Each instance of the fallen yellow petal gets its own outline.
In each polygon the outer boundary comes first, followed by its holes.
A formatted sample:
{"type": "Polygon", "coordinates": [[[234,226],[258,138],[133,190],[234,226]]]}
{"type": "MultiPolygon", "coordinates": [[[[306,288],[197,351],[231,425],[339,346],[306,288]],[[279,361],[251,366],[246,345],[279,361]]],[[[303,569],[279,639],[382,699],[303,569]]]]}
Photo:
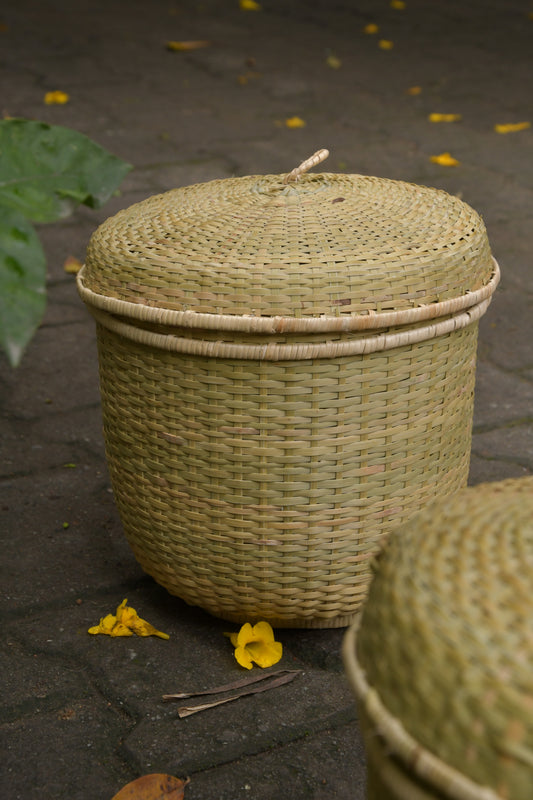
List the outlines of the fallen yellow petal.
{"type": "Polygon", "coordinates": [[[413,87],[409,87],[406,91],[407,94],[414,96],[421,94],[422,90],[422,87],[418,86],[411,86],[413,87]]]}
{"type": "Polygon", "coordinates": [[[406,3],[402,0],[390,0],[390,7],[397,10],[404,10],[406,6],[406,3]]]}
{"type": "Polygon", "coordinates": [[[378,45],[380,49],[387,50],[391,50],[395,44],[390,40],[381,39],[380,41],[379,39],[378,45]]]}
{"type": "Polygon", "coordinates": [[[430,113],[428,117],[429,121],[434,123],[443,122],[453,122],[458,121],[462,118],[460,114],[446,113],[430,113]]]}
{"type": "Polygon", "coordinates": [[[237,80],[240,85],[246,85],[249,81],[257,79],[261,77],[261,73],[256,71],[249,70],[245,73],[237,76],[237,80]]]}
{"type": "Polygon", "coordinates": [[[64,262],[63,267],[65,272],[71,274],[77,274],[82,267],[82,263],[78,259],[73,256],[68,256],[64,262]]]}
{"type": "Polygon", "coordinates": [[[340,59],[334,55],[333,54],[328,56],[326,60],[326,64],[331,68],[335,69],[339,69],[341,67],[342,63],[340,59]]]}
{"type": "Polygon", "coordinates": [[[56,90],[58,91],[51,91],[46,93],[44,97],[44,101],[46,105],[59,104],[64,104],[68,103],[70,98],[68,94],[62,91],[56,90]]]}
{"type": "Polygon", "coordinates": [[[257,11],[261,10],[261,4],[252,0],[240,0],[239,6],[241,10],[250,11],[257,11]]]}
{"type": "Polygon", "coordinates": [[[285,122],[286,127],[291,128],[300,128],[305,126],[306,124],[304,120],[297,116],[295,116],[286,119],[285,122]]]}
{"type": "Polygon", "coordinates": [[[262,668],[267,668],[279,662],[282,656],[282,645],[278,642],[267,644],[259,642],[251,643],[246,647],[238,647],[235,651],[235,658],[240,665],[248,669],[252,669],[252,661],[262,668]]]}
{"type": "Polygon", "coordinates": [[[109,614],[105,617],[101,619],[99,625],[91,627],[88,631],[91,635],[100,633],[109,635],[113,637],[124,636],[130,636],[134,634],[144,637],[149,636],[157,636],[164,639],[169,639],[169,635],[158,630],[149,623],[139,617],[135,609],[131,607],[127,606],[127,599],[124,599],[117,608],[115,615],[109,614]]]}
{"type": "Polygon", "coordinates": [[[153,625],[138,617],[138,618],[127,626],[138,636],[144,637],[153,636],[164,639],[170,639],[169,635],[156,629],[153,625]]]}
{"type": "Polygon", "coordinates": [[[438,164],[442,166],[457,166],[460,162],[454,158],[447,152],[438,155],[430,157],[431,162],[438,164]]]}
{"type": "Polygon", "coordinates": [[[117,621],[116,616],[111,614],[107,614],[104,618],[101,618],[99,627],[101,628],[102,632],[109,633],[113,628],[117,621]]]}
{"type": "Polygon", "coordinates": [[[238,632],[224,632],[224,636],[226,636],[230,639],[231,643],[234,647],[238,647],[238,632]]]}
{"type": "Polygon", "coordinates": [[[116,610],[116,619],[120,622],[126,625],[135,620],[138,616],[136,610],[132,608],[127,606],[127,599],[124,599],[121,603],[116,610]]]}
{"type": "Polygon", "coordinates": [[[198,49],[210,46],[211,42],[204,40],[196,40],[192,41],[166,41],[166,49],[173,51],[189,51],[198,49]]]}
{"type": "Polygon", "coordinates": [[[370,23],[363,28],[364,33],[369,35],[376,34],[379,30],[378,24],[370,23]]]}
{"type": "Polygon", "coordinates": [[[152,625],[145,620],[139,617],[137,611],[133,608],[127,605],[127,598],[117,607],[116,615],[118,622],[123,624],[137,635],[142,637],[155,636],[165,639],[169,639],[169,635],[158,630],[152,625]]]}
{"type": "Polygon", "coordinates": [[[112,637],[125,637],[133,635],[133,631],[122,623],[117,621],[113,627],[109,634],[112,637]]]}
{"type": "Polygon", "coordinates": [[[89,628],[89,633],[95,634],[98,633],[103,633],[109,636],[133,636],[133,633],[126,628],[127,633],[114,632],[118,625],[119,626],[118,631],[122,631],[123,625],[119,621],[117,624],[117,619],[114,614],[107,614],[106,616],[101,618],[99,624],[89,628]]]}
{"type": "Polygon", "coordinates": [[[498,124],[494,125],[494,129],[497,133],[504,134],[512,132],[516,132],[528,129],[531,127],[531,123],[528,121],[518,123],[498,124]]]}
{"type": "Polygon", "coordinates": [[[235,649],[235,657],[238,663],[247,669],[251,669],[254,663],[263,668],[273,666],[282,658],[282,644],[274,640],[274,633],[269,623],[262,621],[252,627],[250,623],[245,623],[237,634],[228,634],[235,649]]]}

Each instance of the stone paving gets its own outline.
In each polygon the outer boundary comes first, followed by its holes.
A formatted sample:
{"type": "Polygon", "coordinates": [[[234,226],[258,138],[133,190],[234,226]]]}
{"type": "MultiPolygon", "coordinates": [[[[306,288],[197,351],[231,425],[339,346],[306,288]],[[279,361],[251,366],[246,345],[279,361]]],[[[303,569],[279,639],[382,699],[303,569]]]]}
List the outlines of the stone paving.
{"type": "Polygon", "coordinates": [[[103,210],[82,208],[63,222],[39,228],[49,266],[49,302],[45,320],[16,371],[2,358],[0,380],[2,582],[1,672],[5,681],[0,717],[3,750],[0,795],[6,800],[108,800],[125,784],[143,773],[163,772],[190,779],[186,800],[319,800],[364,797],[364,757],[355,710],[339,658],[343,630],[277,632],[285,648],[281,666],[304,671],[291,685],[180,720],[173,705],[160,702],[162,693],[213,686],[240,677],[221,622],[167,594],[140,570],[126,544],[110,489],[103,448],[94,325],[62,264],[70,254],[82,260],[90,234],[105,217],[147,196],[180,185],[236,175],[287,172],[321,146],[331,150],[327,170],[379,175],[438,187],[461,197],[482,214],[503,278],[492,304],[481,322],[470,484],[533,473],[533,131],[497,135],[493,124],[532,120],[532,5],[524,0],[453,0],[438,2],[407,0],[404,10],[371,0],[264,0],[261,11],[242,11],[237,0],[100,1],[17,0],[2,11],[0,93],[2,114],[37,119],[78,129],[135,167],[103,210]],[[88,637],[86,629],[125,598],[171,639],[88,637]],[[167,40],[210,40],[212,46],[187,53],[169,52],[167,40]],[[430,111],[462,114],[461,122],[440,125],[427,122],[430,111]],[[59,89],[71,95],[66,106],[45,106],[44,92],[59,89]],[[450,151],[461,163],[450,169],[430,162],[430,155],[450,151]],[[305,120],[306,126],[290,130],[284,122],[293,115],[305,120]],[[368,23],[380,25],[377,35],[363,33],[368,23]],[[394,42],[391,50],[379,48],[379,39],[394,42]]]}

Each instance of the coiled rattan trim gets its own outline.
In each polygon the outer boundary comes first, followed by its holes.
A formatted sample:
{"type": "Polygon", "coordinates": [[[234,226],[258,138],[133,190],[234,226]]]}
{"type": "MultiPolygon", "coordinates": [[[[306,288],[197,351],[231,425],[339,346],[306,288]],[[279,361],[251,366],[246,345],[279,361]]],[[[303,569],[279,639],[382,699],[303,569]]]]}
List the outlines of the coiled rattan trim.
{"type": "Polygon", "coordinates": [[[453,299],[402,310],[357,315],[308,317],[278,317],[201,313],[193,311],[179,311],[154,307],[97,294],[83,284],[84,267],[77,275],[77,283],[80,296],[90,308],[148,323],[208,330],[233,331],[270,334],[299,332],[303,333],[342,332],[383,328],[414,323],[454,314],[477,305],[492,296],[500,280],[500,271],[498,263],[493,257],[494,270],[488,283],[480,289],[453,299]]]}
{"type": "Polygon", "coordinates": [[[346,674],[357,699],[362,706],[377,734],[385,740],[388,751],[399,758],[406,765],[407,769],[421,778],[453,800],[501,800],[501,796],[489,788],[477,784],[427,750],[407,732],[399,719],[390,714],[383,704],[377,691],[371,687],[367,681],[365,672],[360,668],[356,655],[356,642],[360,617],[350,627],[344,637],[342,651],[346,674]]]}
{"type": "Polygon", "coordinates": [[[159,349],[190,355],[234,359],[244,359],[264,361],[301,360],[360,355],[389,350],[445,335],[465,327],[477,321],[485,312],[491,301],[491,297],[462,313],[434,324],[398,332],[381,334],[360,339],[313,344],[309,343],[283,344],[272,343],[255,345],[185,338],[167,334],[157,333],[140,328],[123,321],[110,314],[91,308],[90,311],[97,322],[109,330],[136,343],[159,349]]]}

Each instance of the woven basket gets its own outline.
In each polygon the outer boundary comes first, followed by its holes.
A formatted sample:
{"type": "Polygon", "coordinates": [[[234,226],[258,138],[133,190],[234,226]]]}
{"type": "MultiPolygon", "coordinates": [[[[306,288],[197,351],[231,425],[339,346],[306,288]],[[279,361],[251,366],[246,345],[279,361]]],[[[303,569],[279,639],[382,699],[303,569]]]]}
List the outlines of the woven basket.
{"type": "Polygon", "coordinates": [[[461,201],[442,192],[403,183],[358,175],[304,174],[306,163],[287,178],[276,175],[226,179],[174,190],[132,206],[108,220],[93,234],[77,285],[97,323],[106,450],[115,496],[129,542],[142,567],[172,593],[230,621],[265,619],[278,626],[333,627],[348,624],[364,598],[369,575],[368,563],[386,534],[436,495],[450,494],[466,483],[470,449],[477,327],[500,276],[480,217],[461,201]]]}
{"type": "Polygon", "coordinates": [[[361,617],[346,633],[343,649],[345,669],[357,699],[368,754],[368,800],[531,800],[533,781],[533,476],[463,489],[447,500],[439,499],[395,532],[375,561],[375,573],[361,617]]]}

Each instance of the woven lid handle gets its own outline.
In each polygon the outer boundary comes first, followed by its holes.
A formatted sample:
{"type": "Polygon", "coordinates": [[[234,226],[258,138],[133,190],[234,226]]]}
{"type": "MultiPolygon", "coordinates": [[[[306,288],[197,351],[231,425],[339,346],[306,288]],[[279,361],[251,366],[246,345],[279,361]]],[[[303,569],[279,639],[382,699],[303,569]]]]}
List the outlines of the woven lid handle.
{"type": "Polygon", "coordinates": [[[300,176],[313,167],[325,160],[329,155],[329,151],[326,149],[320,149],[285,176],[283,183],[295,182],[299,180],[300,176]]]}

